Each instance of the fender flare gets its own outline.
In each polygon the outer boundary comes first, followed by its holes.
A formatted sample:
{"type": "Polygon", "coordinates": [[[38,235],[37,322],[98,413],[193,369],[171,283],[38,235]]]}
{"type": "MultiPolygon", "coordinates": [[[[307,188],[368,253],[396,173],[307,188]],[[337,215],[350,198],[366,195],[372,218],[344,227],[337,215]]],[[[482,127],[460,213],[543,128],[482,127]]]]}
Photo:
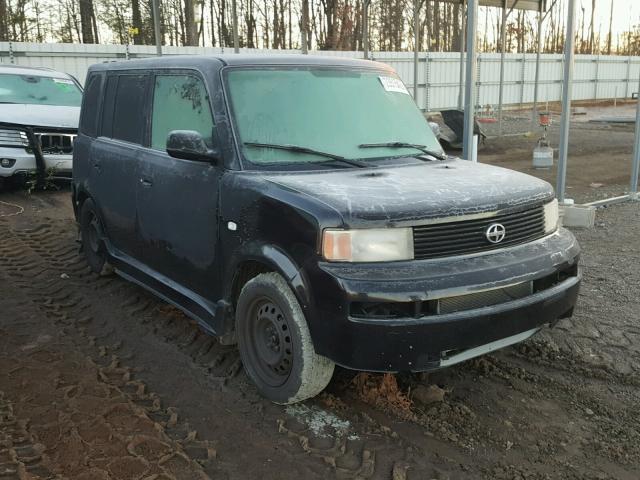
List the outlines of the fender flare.
{"type": "Polygon", "coordinates": [[[253,242],[242,246],[240,250],[235,254],[233,259],[230,263],[228,273],[225,280],[225,298],[231,299],[236,278],[238,272],[240,267],[243,263],[252,261],[260,263],[283,276],[296,296],[303,310],[306,311],[310,304],[310,297],[306,279],[304,274],[295,261],[284,250],[273,244],[259,244],[253,242]]]}

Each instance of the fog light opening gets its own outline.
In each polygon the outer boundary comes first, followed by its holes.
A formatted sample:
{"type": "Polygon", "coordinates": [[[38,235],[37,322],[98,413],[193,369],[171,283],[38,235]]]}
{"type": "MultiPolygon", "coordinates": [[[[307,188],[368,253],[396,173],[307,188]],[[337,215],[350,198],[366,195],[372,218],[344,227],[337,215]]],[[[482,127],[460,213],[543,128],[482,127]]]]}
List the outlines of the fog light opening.
{"type": "Polygon", "coordinates": [[[15,164],[16,160],[11,158],[1,158],[0,161],[0,166],[4,167],[5,168],[10,168],[15,164]]]}

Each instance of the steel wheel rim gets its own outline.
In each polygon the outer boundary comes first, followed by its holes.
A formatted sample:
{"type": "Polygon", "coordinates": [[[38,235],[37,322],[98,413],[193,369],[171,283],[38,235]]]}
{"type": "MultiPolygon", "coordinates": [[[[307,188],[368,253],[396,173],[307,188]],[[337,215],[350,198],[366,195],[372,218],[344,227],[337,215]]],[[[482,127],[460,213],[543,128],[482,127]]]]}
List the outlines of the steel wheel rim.
{"type": "Polygon", "coordinates": [[[290,326],[286,316],[275,302],[266,297],[261,297],[253,301],[249,312],[248,351],[253,368],[258,376],[271,387],[278,387],[285,383],[291,372],[293,360],[293,349],[290,326]]]}

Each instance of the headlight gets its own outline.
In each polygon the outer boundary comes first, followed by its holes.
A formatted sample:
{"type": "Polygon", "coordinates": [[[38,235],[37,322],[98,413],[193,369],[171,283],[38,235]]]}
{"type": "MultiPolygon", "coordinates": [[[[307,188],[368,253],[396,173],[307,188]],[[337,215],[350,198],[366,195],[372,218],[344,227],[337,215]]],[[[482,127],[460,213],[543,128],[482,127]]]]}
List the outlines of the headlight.
{"type": "Polygon", "coordinates": [[[545,233],[549,234],[557,230],[558,225],[559,221],[559,215],[558,202],[556,198],[554,200],[544,205],[545,233]]]}
{"type": "Polygon", "coordinates": [[[323,231],[322,252],[325,259],[331,261],[360,262],[376,262],[406,260],[412,260],[414,255],[413,246],[413,233],[411,228],[381,228],[383,229],[327,230],[323,231]]]}

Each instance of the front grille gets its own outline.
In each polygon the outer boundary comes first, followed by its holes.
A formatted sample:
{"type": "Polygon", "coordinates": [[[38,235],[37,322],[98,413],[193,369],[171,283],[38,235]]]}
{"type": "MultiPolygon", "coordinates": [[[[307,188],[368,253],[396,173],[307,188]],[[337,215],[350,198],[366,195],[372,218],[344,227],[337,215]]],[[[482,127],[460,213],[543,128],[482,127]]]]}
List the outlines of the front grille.
{"type": "Polygon", "coordinates": [[[413,227],[414,259],[426,259],[482,252],[529,242],[544,236],[545,230],[544,207],[539,205],[538,207],[498,214],[487,218],[431,224],[413,227]],[[486,234],[488,227],[495,223],[503,225],[506,233],[502,241],[498,243],[491,243],[487,238],[486,234]]]}
{"type": "Polygon", "coordinates": [[[351,302],[349,308],[349,314],[351,318],[363,320],[390,320],[404,318],[414,318],[431,317],[472,310],[485,307],[499,305],[547,290],[570,278],[578,276],[578,268],[575,264],[564,269],[535,280],[522,282],[504,287],[492,289],[455,296],[443,297],[421,301],[403,302],[377,302],[373,301],[351,302]]]}
{"type": "Polygon", "coordinates": [[[17,130],[5,129],[0,129],[0,146],[9,147],[24,147],[28,145],[28,140],[26,132],[21,131],[17,130]]]}
{"type": "Polygon", "coordinates": [[[525,297],[533,293],[533,282],[522,282],[515,285],[468,294],[457,296],[443,298],[438,300],[438,314],[442,314],[451,313],[479,308],[496,305],[525,297]]]}
{"type": "Polygon", "coordinates": [[[76,135],[68,133],[36,133],[35,136],[39,140],[43,154],[71,154],[73,150],[73,145],[76,135]]]}

